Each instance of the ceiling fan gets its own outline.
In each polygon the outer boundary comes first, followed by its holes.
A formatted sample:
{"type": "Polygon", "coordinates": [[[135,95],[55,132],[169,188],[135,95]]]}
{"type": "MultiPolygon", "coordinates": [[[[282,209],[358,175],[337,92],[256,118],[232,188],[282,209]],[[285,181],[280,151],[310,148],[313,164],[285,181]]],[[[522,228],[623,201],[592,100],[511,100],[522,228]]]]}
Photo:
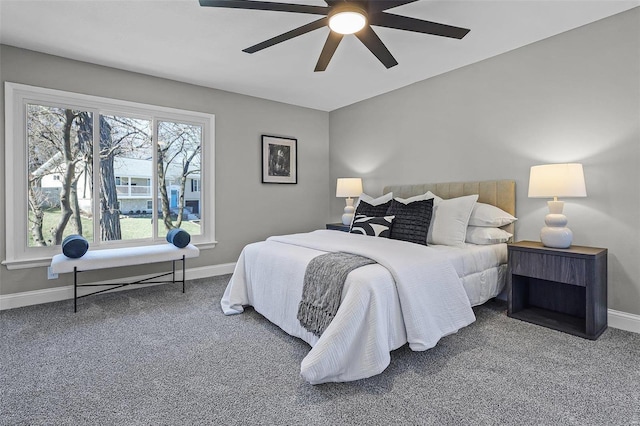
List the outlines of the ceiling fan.
{"type": "Polygon", "coordinates": [[[322,18],[242,50],[250,54],[328,25],[331,30],[325,43],[314,71],[325,71],[343,36],[347,34],[354,34],[380,61],[388,69],[398,64],[398,63],[371,27],[373,25],[458,39],[462,39],[470,30],[462,28],[384,12],[388,9],[417,1],[418,0],[325,0],[328,6],[309,5],[247,0],[199,0],[200,6],[263,10],[324,15],[322,18]]]}

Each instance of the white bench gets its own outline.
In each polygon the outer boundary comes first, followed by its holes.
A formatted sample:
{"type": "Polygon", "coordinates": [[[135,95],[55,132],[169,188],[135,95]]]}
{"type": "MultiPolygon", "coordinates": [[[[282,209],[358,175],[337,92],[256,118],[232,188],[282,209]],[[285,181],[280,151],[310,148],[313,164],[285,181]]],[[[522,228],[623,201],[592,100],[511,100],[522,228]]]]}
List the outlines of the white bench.
{"type": "Polygon", "coordinates": [[[191,243],[184,248],[179,248],[169,243],[165,244],[137,247],[120,248],[88,251],[85,255],[79,258],[70,258],[62,254],[55,255],[51,262],[51,272],[56,273],[74,273],[74,312],[77,312],[77,299],[130,285],[160,283],[175,283],[175,261],[182,261],[182,292],[185,293],[185,264],[187,258],[194,258],[199,256],[199,249],[191,243]],[[139,265],[166,261],[172,261],[172,272],[163,273],[144,279],[133,282],[125,283],[95,284],[78,284],[77,276],[79,272],[109,268],[139,265]],[[77,295],[77,287],[109,286],[111,287],[80,296],[77,295]],[[171,281],[151,281],[167,275],[172,275],[171,281]]]}

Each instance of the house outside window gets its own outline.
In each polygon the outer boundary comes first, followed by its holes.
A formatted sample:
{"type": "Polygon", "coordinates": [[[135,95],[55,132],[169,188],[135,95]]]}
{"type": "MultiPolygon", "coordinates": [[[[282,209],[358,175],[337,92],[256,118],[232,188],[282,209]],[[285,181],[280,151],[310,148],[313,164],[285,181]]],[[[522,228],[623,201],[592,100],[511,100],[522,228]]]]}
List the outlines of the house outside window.
{"type": "Polygon", "coordinates": [[[9,268],[30,267],[59,252],[62,239],[69,234],[81,234],[88,239],[92,248],[144,245],[163,242],[168,230],[177,227],[185,228],[192,236],[192,241],[202,247],[214,245],[213,220],[214,159],[213,152],[214,119],[213,115],[46,89],[6,82],[7,133],[11,140],[22,141],[24,148],[6,143],[6,169],[16,179],[10,184],[7,179],[7,258],[4,262],[9,268]],[[199,179],[207,174],[207,188],[199,188],[199,179]],[[196,178],[198,190],[194,195],[193,183],[196,178]],[[191,189],[185,185],[191,180],[191,189]]]}
{"type": "Polygon", "coordinates": [[[191,179],[191,192],[200,192],[200,181],[195,179],[191,179]]]}

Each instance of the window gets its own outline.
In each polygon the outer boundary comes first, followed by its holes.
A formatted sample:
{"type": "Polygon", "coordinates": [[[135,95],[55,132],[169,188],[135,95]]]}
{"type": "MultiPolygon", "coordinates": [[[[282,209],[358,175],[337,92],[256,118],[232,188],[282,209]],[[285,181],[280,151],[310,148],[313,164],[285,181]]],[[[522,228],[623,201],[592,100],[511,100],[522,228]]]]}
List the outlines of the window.
{"type": "Polygon", "coordinates": [[[89,240],[92,248],[143,245],[166,242],[164,238],[169,229],[180,227],[191,233],[193,242],[201,246],[214,244],[213,221],[213,140],[214,116],[209,114],[173,109],[15,84],[5,83],[5,100],[7,139],[17,143],[6,143],[6,165],[8,176],[14,176],[13,180],[7,178],[7,258],[4,263],[10,268],[36,266],[60,251],[60,245],[65,236],[79,233],[89,240]],[[206,188],[200,188],[200,181],[206,174],[206,188]],[[194,180],[198,190],[194,192],[194,180]]]}
{"type": "Polygon", "coordinates": [[[200,190],[200,184],[199,180],[195,179],[191,179],[191,192],[199,192],[200,190]]]}

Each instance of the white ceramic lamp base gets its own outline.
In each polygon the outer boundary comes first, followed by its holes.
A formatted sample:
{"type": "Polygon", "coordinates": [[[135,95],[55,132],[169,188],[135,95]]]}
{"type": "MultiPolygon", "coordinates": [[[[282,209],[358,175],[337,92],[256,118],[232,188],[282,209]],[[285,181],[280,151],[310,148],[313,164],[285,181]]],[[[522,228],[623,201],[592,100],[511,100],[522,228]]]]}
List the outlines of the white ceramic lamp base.
{"type": "Polygon", "coordinates": [[[550,213],[545,218],[545,223],[547,226],[543,227],[541,231],[540,238],[544,246],[552,248],[569,248],[571,245],[573,236],[572,231],[565,226],[568,222],[566,216],[562,212],[564,203],[561,201],[549,201],[548,204],[550,213]]]}
{"type": "Polygon", "coordinates": [[[342,223],[345,225],[351,225],[353,218],[355,209],[353,205],[354,201],[352,198],[347,198],[346,201],[346,205],[344,209],[344,213],[342,216],[342,223]]]}

